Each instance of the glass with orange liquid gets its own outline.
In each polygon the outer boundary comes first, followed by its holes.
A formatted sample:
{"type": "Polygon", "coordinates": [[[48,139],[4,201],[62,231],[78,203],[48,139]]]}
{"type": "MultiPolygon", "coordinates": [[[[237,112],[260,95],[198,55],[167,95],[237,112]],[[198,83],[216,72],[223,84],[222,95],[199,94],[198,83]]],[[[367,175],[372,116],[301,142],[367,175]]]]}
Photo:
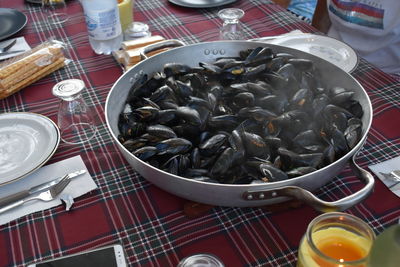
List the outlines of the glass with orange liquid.
{"type": "Polygon", "coordinates": [[[297,267],[345,267],[349,266],[366,267],[369,253],[375,238],[375,235],[371,228],[362,220],[354,216],[345,213],[337,212],[333,212],[323,214],[315,218],[309,225],[305,234],[301,240],[298,255],[297,267]]]}

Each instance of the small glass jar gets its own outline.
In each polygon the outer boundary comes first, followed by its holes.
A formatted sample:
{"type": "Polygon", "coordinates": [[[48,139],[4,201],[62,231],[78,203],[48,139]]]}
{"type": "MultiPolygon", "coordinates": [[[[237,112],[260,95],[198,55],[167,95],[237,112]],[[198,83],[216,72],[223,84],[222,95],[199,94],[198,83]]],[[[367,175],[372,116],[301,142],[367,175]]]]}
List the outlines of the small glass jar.
{"type": "Polygon", "coordinates": [[[330,267],[345,267],[349,266],[366,267],[369,253],[375,238],[375,235],[371,228],[363,221],[355,216],[339,212],[332,212],[323,214],[315,218],[308,226],[307,230],[300,243],[299,249],[297,267],[317,266],[330,267]]]}

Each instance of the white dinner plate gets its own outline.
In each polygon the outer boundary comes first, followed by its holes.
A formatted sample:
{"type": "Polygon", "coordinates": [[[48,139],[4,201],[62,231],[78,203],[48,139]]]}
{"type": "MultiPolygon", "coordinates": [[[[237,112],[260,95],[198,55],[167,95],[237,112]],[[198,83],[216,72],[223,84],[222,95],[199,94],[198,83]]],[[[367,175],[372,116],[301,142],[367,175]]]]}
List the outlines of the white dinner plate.
{"type": "Polygon", "coordinates": [[[54,122],[48,118],[39,114],[22,112],[16,112],[14,113],[6,113],[0,114],[0,186],[20,179],[35,171],[47,162],[55,152],[60,142],[60,133],[58,128],[54,122]]]}
{"type": "Polygon", "coordinates": [[[298,35],[288,35],[284,37],[279,37],[267,42],[274,44],[292,48],[306,52],[314,55],[324,59],[334,64],[342,69],[348,73],[354,70],[358,63],[358,57],[355,51],[348,45],[336,39],[325,36],[310,34],[300,34],[298,35]]]}

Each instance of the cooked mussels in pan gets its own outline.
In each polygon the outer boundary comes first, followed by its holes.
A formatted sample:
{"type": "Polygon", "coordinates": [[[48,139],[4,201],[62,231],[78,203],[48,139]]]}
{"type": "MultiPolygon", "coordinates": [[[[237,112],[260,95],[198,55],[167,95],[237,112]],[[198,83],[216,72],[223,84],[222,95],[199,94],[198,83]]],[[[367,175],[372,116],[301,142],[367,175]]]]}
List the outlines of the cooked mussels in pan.
{"type": "Polygon", "coordinates": [[[213,62],[201,62],[195,67],[173,62],[164,65],[163,69],[149,77],[143,74],[131,88],[124,108],[119,117],[119,141],[135,156],[164,171],[194,180],[217,183],[243,184],[280,181],[307,174],[335,161],[352,149],[360,141],[362,125],[361,118],[363,113],[361,105],[353,97],[353,91],[339,87],[326,88],[319,79],[318,71],[310,60],[298,58],[286,53],[274,53],[270,47],[260,47],[240,52],[235,58],[220,58],[213,62]]]}

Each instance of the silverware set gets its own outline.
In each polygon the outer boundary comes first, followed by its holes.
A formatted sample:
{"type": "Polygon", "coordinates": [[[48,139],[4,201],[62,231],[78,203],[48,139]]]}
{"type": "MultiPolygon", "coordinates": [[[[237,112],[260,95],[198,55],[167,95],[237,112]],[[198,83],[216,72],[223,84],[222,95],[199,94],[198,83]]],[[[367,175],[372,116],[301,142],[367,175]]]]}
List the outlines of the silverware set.
{"type": "Polygon", "coordinates": [[[53,200],[61,194],[71,181],[71,179],[87,172],[84,170],[80,170],[63,176],[55,179],[51,181],[40,184],[29,189],[4,197],[0,199],[0,214],[12,209],[20,206],[30,201],[39,200],[47,202],[53,200]]]}
{"type": "Polygon", "coordinates": [[[0,56],[11,54],[17,53],[24,52],[24,50],[8,51],[10,49],[15,45],[16,41],[16,39],[15,39],[11,41],[5,45],[1,46],[0,49],[0,56]]]}

